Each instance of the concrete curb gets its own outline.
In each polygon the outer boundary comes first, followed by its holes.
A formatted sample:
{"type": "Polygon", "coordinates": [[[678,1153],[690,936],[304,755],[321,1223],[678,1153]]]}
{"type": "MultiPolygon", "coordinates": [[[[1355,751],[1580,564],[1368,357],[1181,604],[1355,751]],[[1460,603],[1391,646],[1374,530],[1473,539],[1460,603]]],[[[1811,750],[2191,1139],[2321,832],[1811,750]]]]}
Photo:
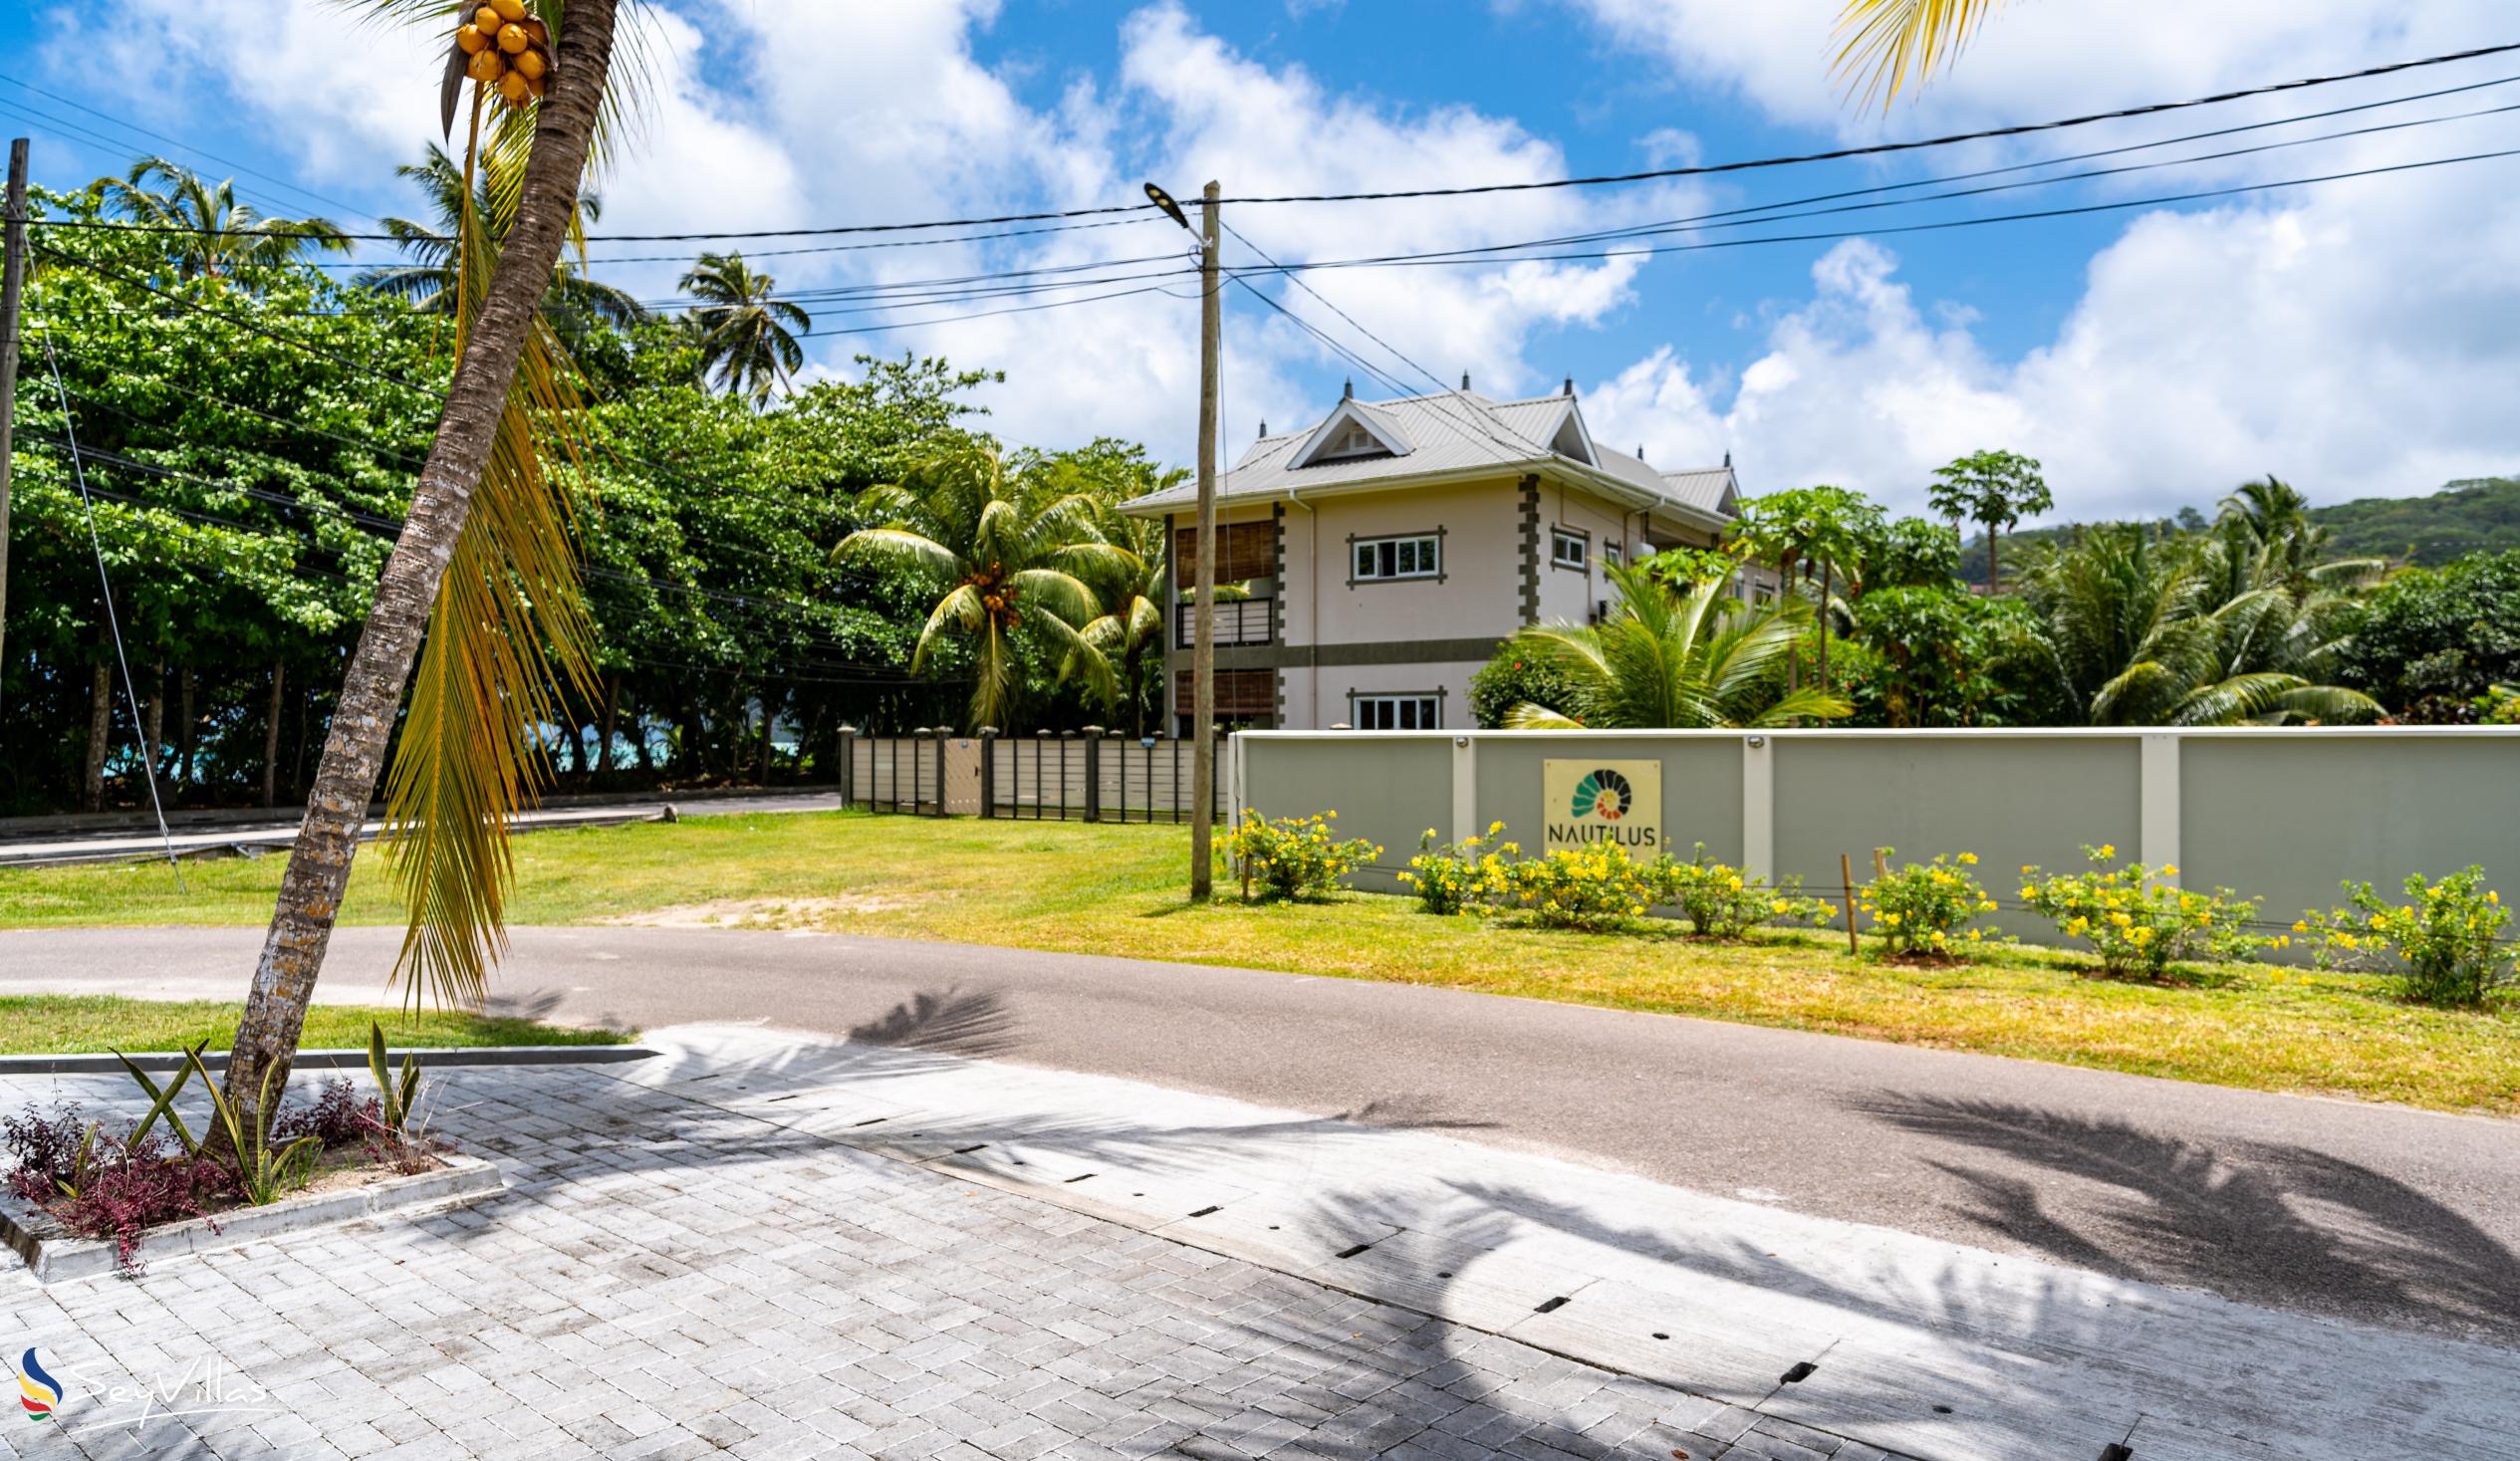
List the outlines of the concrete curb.
{"type": "MultiPolygon", "coordinates": [[[[480,1157],[442,1152],[440,1168],[347,1190],[294,1197],[262,1207],[240,1209],[210,1218],[189,1219],[147,1231],[135,1248],[135,1260],[143,1264],[190,1253],[216,1250],[360,1219],[404,1215],[472,1202],[506,1187],[498,1167],[480,1157]]],[[[70,1236],[48,1215],[8,1193],[0,1191],[0,1240],[24,1259],[31,1274],[40,1284],[105,1277],[116,1271],[116,1244],[70,1236]]]]}
{"type": "MultiPolygon", "coordinates": [[[[389,1061],[397,1070],[404,1055],[413,1056],[421,1068],[545,1065],[612,1064],[656,1058],[661,1052],[639,1045],[586,1045],[582,1046],[532,1046],[389,1050],[389,1061]]],[[[0,1077],[124,1073],[123,1061],[113,1054],[75,1054],[0,1056],[0,1077]]],[[[293,1063],[293,1070],[367,1070],[367,1050],[300,1050],[293,1063]]],[[[132,1052],[128,1058],[145,1071],[173,1071],[185,1064],[182,1052],[132,1052]]],[[[203,1052],[203,1065],[214,1070],[224,1069],[228,1055],[203,1052]]]]}

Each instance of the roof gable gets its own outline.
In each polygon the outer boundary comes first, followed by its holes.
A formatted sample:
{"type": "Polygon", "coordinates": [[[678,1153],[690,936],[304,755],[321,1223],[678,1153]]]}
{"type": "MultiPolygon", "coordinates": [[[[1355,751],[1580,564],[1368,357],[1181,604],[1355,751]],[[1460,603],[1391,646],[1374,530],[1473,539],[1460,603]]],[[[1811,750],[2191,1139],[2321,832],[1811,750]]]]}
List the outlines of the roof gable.
{"type": "Polygon", "coordinates": [[[1321,463],[1380,456],[1406,457],[1415,447],[1400,426],[1386,414],[1349,398],[1345,398],[1303,442],[1287,461],[1290,468],[1299,469],[1321,463]]]}
{"type": "Polygon", "coordinates": [[[1579,410],[1570,396],[1563,413],[1548,439],[1549,451],[1592,466],[1603,465],[1579,410]]]}

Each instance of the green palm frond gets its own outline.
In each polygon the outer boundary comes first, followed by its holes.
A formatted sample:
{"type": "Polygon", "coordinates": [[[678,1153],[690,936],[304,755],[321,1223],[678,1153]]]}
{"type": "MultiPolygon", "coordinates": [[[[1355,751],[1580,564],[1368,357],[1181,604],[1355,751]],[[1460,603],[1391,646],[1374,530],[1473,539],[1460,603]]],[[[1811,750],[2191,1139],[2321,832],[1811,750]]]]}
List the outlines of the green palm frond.
{"type": "Polygon", "coordinates": [[[1846,703],[1817,690],[1786,694],[1781,683],[1783,660],[1810,625],[1809,610],[1800,605],[1751,608],[1725,596],[1721,585],[1704,581],[1677,596],[1639,567],[1610,570],[1621,597],[1618,610],[1595,625],[1550,624],[1524,628],[1514,641],[1533,657],[1555,668],[1570,685],[1571,704],[1559,711],[1526,705],[1508,714],[1514,728],[1710,728],[1776,724],[1793,717],[1828,719],[1849,713],[1846,703]]]}
{"type": "MultiPolygon", "coordinates": [[[[486,465],[439,586],[386,783],[385,855],[406,903],[406,932],[394,967],[410,1001],[477,1007],[486,995],[487,969],[505,950],[504,911],[514,872],[508,840],[510,820],[537,799],[551,777],[538,729],[555,718],[558,694],[592,695],[595,679],[594,630],[585,606],[575,532],[576,503],[566,480],[546,469],[546,453],[581,454],[585,414],[574,367],[545,319],[537,318],[522,353],[486,465]]],[[[497,252],[492,220],[467,207],[458,219],[454,350],[459,354],[486,295],[497,252]]]]}

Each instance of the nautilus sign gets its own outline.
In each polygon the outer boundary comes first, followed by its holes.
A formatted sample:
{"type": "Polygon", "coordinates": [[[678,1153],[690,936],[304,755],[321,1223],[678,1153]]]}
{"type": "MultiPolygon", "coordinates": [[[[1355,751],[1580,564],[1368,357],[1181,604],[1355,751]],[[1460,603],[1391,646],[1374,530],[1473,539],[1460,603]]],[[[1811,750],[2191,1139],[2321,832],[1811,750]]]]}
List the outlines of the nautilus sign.
{"type": "Polygon", "coordinates": [[[1552,849],[1615,845],[1633,852],[1657,851],[1662,843],[1659,761],[1599,762],[1547,760],[1544,764],[1545,844],[1552,849]]]}

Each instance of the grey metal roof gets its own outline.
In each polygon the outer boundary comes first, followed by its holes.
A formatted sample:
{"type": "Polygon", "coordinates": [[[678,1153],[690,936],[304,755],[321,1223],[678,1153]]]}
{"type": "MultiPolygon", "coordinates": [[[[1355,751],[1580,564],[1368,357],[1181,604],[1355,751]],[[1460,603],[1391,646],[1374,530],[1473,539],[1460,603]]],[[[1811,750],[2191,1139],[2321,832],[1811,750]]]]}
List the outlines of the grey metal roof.
{"type": "MultiPolygon", "coordinates": [[[[1595,465],[1553,452],[1549,444],[1572,413],[1580,426],[1582,413],[1575,397],[1561,394],[1501,402],[1458,390],[1378,402],[1342,401],[1408,443],[1406,454],[1344,457],[1294,465],[1300,450],[1322,427],[1319,421],[1301,431],[1259,438],[1218,481],[1219,503],[1277,497],[1325,487],[1356,488],[1383,482],[1404,487],[1410,479],[1454,476],[1482,468],[1514,469],[1555,468],[1578,477],[1596,474],[1699,517],[1729,518],[1723,488],[1732,482],[1729,466],[1663,474],[1636,456],[1594,443],[1595,465]]],[[[1149,515],[1196,503],[1195,483],[1185,483],[1127,502],[1122,511],[1149,515]]]]}

